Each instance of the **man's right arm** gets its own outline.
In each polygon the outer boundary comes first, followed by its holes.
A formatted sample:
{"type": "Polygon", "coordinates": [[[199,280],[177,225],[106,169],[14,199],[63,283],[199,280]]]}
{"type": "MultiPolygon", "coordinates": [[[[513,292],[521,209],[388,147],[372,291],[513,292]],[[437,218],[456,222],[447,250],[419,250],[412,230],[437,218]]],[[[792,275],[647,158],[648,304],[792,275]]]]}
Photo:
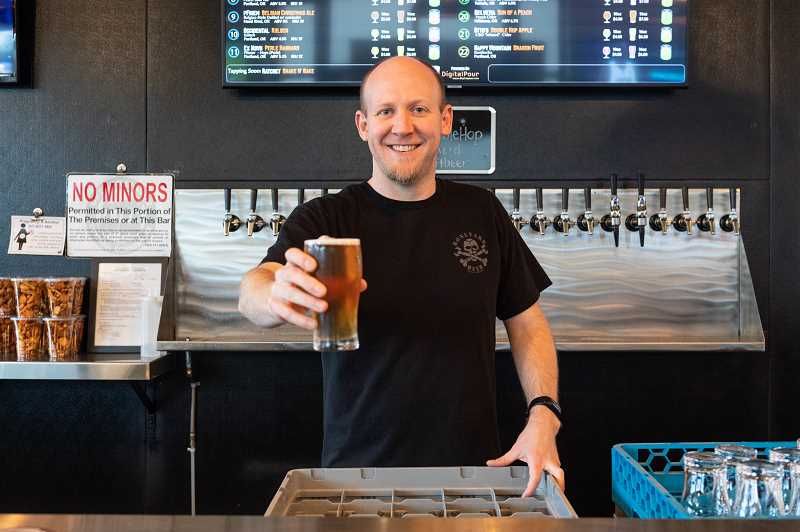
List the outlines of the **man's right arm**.
{"type": "Polygon", "coordinates": [[[316,262],[311,256],[296,248],[286,251],[286,265],[273,262],[262,263],[245,274],[241,282],[238,308],[241,314],[258,326],[274,328],[287,322],[312,331],[316,326],[316,320],[308,315],[308,311],[323,312],[327,309],[327,303],[321,298],[325,296],[326,288],[320,281],[310,275],[316,268],[316,262]]]}

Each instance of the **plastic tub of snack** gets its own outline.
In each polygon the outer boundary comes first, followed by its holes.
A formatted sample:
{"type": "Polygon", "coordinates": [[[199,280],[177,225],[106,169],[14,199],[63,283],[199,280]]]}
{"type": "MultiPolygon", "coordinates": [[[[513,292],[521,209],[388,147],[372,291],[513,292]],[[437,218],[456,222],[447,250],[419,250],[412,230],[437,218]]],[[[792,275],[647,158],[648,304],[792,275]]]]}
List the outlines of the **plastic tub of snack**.
{"type": "Polygon", "coordinates": [[[51,317],[68,317],[73,314],[73,310],[76,282],[74,278],[46,278],[45,281],[47,288],[49,311],[51,317]]]}
{"type": "Polygon", "coordinates": [[[11,318],[15,325],[17,356],[17,361],[48,361],[47,336],[46,327],[44,318],[36,317],[15,317],[11,318]]]}
{"type": "Polygon", "coordinates": [[[0,278],[0,317],[16,316],[16,303],[14,283],[11,278],[0,278]]]}
{"type": "Polygon", "coordinates": [[[47,332],[49,359],[52,361],[74,361],[78,360],[78,356],[77,345],[75,339],[75,326],[76,318],[72,317],[49,317],[51,318],[43,318],[47,326],[47,332]]]}
{"type": "Polygon", "coordinates": [[[73,303],[72,312],[73,315],[78,315],[82,314],[83,310],[83,305],[85,288],[87,279],[86,277],[74,277],[75,282],[73,303]]]}
{"type": "Polygon", "coordinates": [[[44,279],[40,278],[15,278],[11,280],[14,282],[17,316],[22,317],[42,317],[47,315],[47,285],[44,279]]]}
{"type": "Polygon", "coordinates": [[[16,350],[16,339],[14,323],[10,317],[0,317],[0,361],[17,361],[16,350]]]}
{"type": "Polygon", "coordinates": [[[73,335],[74,347],[76,353],[80,356],[85,327],[85,315],[79,315],[74,316],[75,320],[73,323],[74,331],[73,335]]]}

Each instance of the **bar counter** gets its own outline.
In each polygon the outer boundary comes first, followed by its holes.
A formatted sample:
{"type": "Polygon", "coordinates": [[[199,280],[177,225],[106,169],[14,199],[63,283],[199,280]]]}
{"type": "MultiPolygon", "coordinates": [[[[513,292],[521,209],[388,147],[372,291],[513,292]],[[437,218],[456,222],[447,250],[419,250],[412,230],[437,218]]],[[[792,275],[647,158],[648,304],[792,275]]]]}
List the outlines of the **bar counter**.
{"type": "Polygon", "coordinates": [[[415,519],[411,520],[310,518],[266,518],[259,516],[215,516],[121,515],[69,515],[1,514],[0,529],[15,528],[53,532],[186,532],[190,531],[209,532],[223,530],[230,532],[327,531],[355,532],[384,531],[472,531],[511,532],[536,530],[546,532],[614,531],[619,532],[635,531],[658,532],[687,531],[707,532],[771,530],[778,531],[798,530],[798,521],[725,521],[721,520],[689,521],[654,521],[631,519],[479,519],[415,519]]]}

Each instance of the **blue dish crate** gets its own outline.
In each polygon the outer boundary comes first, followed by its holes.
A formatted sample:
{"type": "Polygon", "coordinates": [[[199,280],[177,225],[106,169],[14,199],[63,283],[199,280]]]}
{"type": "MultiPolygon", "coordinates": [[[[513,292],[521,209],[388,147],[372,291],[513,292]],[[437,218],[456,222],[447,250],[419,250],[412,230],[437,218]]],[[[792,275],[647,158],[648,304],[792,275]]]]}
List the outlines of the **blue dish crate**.
{"type": "Polygon", "coordinates": [[[719,445],[741,445],[758,449],[759,457],[765,458],[768,450],[775,447],[796,447],[796,442],[703,442],[616,444],[612,449],[612,500],[627,516],[645,519],[693,519],[686,511],[680,500],[682,494],[684,473],[683,468],[683,455],[690,451],[711,451],[719,445]]]}

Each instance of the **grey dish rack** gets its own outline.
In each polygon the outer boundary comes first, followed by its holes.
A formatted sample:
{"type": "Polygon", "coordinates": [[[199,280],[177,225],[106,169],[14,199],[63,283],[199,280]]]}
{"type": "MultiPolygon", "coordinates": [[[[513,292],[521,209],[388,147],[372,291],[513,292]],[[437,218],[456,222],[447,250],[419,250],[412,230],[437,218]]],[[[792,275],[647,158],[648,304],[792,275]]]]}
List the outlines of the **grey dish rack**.
{"type": "Polygon", "coordinates": [[[545,473],[533,497],[520,498],[528,480],[527,466],[512,466],[501,468],[476,467],[399,468],[298,469],[289,471],[268,507],[265,516],[322,517],[451,518],[541,518],[545,517],[577,518],[573,508],[552,478],[545,473]]]}

